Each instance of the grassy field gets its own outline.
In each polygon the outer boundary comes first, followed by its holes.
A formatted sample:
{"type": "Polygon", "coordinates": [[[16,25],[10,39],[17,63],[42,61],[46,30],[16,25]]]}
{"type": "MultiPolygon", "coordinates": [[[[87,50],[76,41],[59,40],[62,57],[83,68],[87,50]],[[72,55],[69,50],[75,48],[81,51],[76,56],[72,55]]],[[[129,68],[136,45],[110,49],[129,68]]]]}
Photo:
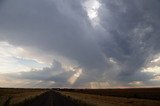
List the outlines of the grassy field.
{"type": "Polygon", "coordinates": [[[11,104],[11,105],[24,101],[24,100],[34,98],[34,97],[39,95],[47,91],[48,90],[42,89],[14,89],[4,88],[0,88],[0,106],[11,104]]]}
{"type": "Polygon", "coordinates": [[[60,91],[74,92],[78,93],[91,94],[105,96],[123,97],[130,98],[146,99],[156,100],[160,100],[160,88],[129,88],[131,89],[127,88],[129,89],[60,89],[60,91]]]}
{"type": "Polygon", "coordinates": [[[142,106],[160,106],[160,89],[158,88],[151,88],[131,89],[13,89],[1,88],[0,91],[0,106],[93,106],[142,106]]]}
{"type": "Polygon", "coordinates": [[[160,101],[156,100],[141,99],[131,98],[119,97],[107,96],[103,96],[91,94],[87,94],[83,93],[72,92],[60,91],[61,94],[67,96],[68,96],[77,100],[83,101],[83,102],[97,106],[160,106],[160,101]]]}

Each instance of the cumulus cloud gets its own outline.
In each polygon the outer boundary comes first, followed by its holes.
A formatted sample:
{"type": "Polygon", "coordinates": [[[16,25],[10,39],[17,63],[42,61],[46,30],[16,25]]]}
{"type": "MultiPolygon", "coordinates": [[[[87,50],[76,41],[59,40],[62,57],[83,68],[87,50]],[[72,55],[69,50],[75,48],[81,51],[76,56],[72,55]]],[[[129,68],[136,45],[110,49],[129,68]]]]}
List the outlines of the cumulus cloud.
{"type": "Polygon", "coordinates": [[[44,54],[51,55],[51,58],[60,61],[59,64],[63,64],[63,68],[59,65],[58,68],[53,67],[43,68],[43,70],[32,70],[29,72],[21,72],[19,78],[15,73],[11,75],[11,77],[16,76],[17,78],[24,79],[47,81],[53,81],[58,86],[77,86],[84,85],[88,83],[93,85],[95,84],[99,85],[108,84],[107,86],[124,85],[130,85],[137,81],[150,86],[150,79],[154,78],[153,74],[145,72],[142,72],[143,69],[154,56],[160,52],[159,44],[160,40],[159,32],[160,22],[159,23],[160,16],[159,12],[160,8],[160,2],[156,0],[151,1],[147,0],[136,0],[132,1],[122,0],[94,0],[93,5],[87,3],[92,2],[89,0],[86,1],[82,0],[33,0],[6,0],[1,2],[0,15],[0,40],[8,42],[13,45],[17,45],[23,47],[27,47],[31,51],[36,49],[37,50],[43,51],[44,54]],[[75,71],[64,68],[70,66],[79,71],[75,71]],[[92,25],[96,22],[95,26],[92,25]],[[90,15],[94,15],[94,18],[90,15]]]}
{"type": "MultiPolygon", "coordinates": [[[[63,67],[61,63],[55,60],[54,59],[53,65],[52,63],[51,67],[46,67],[40,70],[35,69],[29,70],[31,71],[23,72],[24,71],[15,73],[0,74],[2,75],[6,77],[7,78],[3,78],[4,81],[2,82],[5,82],[10,83],[6,81],[8,80],[6,79],[18,80],[18,82],[21,80],[27,81],[29,80],[30,87],[34,87],[35,84],[33,83],[37,82],[42,86],[41,84],[45,83],[49,85],[51,86],[49,87],[70,87],[74,86],[74,84],[77,80],[81,74],[82,73],[82,69],[78,68],[80,67],[75,67],[69,68],[67,69],[63,67]],[[52,84],[52,85],[49,84],[53,83],[52,84]]],[[[24,86],[28,86],[28,82],[27,84],[24,84],[24,86]]]]}

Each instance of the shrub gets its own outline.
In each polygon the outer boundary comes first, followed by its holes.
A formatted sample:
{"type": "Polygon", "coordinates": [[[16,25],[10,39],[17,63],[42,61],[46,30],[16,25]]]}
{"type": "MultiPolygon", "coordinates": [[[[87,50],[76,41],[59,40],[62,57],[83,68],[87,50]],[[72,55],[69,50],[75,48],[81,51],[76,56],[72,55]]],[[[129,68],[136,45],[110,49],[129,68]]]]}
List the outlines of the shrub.
{"type": "Polygon", "coordinates": [[[9,97],[5,103],[4,102],[4,106],[9,106],[13,97],[9,97]]]}

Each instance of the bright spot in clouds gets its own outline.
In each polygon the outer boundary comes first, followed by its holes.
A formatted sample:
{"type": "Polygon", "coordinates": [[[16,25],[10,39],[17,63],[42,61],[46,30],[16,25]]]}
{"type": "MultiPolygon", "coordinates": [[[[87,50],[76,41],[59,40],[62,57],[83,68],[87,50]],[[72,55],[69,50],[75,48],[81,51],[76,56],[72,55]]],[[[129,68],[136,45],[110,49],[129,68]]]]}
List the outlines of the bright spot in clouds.
{"type": "Polygon", "coordinates": [[[82,73],[82,69],[78,69],[75,71],[77,71],[74,75],[69,78],[68,81],[70,84],[74,84],[80,76],[82,73]]]}
{"type": "Polygon", "coordinates": [[[142,70],[142,72],[149,73],[153,73],[155,75],[159,75],[160,73],[160,54],[158,54],[154,56],[155,58],[148,63],[142,70]]]}
{"type": "Polygon", "coordinates": [[[87,11],[89,18],[92,19],[96,18],[98,15],[98,10],[101,5],[99,1],[97,0],[87,0],[84,4],[85,7],[87,11]]]}
{"type": "Polygon", "coordinates": [[[142,86],[143,84],[143,82],[141,81],[132,81],[134,82],[130,82],[129,85],[134,86],[142,86]]]}
{"type": "Polygon", "coordinates": [[[154,67],[149,67],[144,69],[142,72],[148,72],[156,74],[154,75],[160,74],[160,66],[152,66],[154,67]]]}
{"type": "Polygon", "coordinates": [[[99,9],[101,5],[99,1],[100,0],[86,0],[84,3],[84,7],[86,10],[89,18],[94,26],[98,24],[99,19],[98,14],[98,9],[99,9]]]}

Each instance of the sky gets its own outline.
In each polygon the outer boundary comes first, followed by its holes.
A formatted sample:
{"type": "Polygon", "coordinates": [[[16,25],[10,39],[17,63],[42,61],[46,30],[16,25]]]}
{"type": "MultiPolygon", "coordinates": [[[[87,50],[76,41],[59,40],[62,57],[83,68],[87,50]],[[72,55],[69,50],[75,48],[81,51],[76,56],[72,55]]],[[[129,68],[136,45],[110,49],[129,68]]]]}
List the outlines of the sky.
{"type": "Polygon", "coordinates": [[[160,16],[160,0],[89,0],[0,0],[0,87],[43,88],[61,87],[64,88],[114,88],[133,87],[160,87],[160,16]]]}

